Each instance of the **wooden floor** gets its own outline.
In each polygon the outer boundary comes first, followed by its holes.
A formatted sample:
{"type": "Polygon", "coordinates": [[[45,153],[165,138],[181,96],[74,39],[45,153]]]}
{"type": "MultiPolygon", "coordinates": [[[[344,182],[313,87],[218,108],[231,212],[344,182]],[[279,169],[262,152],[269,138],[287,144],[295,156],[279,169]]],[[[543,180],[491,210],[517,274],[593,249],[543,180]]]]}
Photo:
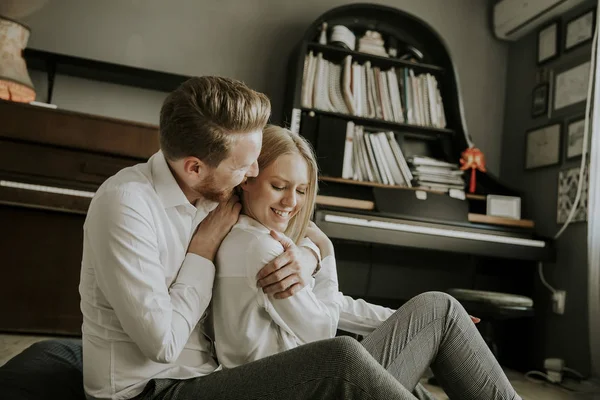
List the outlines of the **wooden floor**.
{"type": "MultiPolygon", "coordinates": [[[[577,390],[586,392],[595,391],[596,394],[574,393],[549,384],[533,382],[525,378],[523,374],[518,373],[511,371],[506,371],[508,377],[515,388],[523,400],[600,400],[600,386],[596,386],[589,382],[586,382],[577,386],[577,390]]],[[[7,362],[8,360],[37,341],[49,339],[48,337],[42,336],[10,335],[0,335],[0,366],[7,362]]],[[[448,398],[440,387],[429,385],[423,380],[424,386],[440,400],[448,400],[448,398]]],[[[569,385],[575,387],[574,383],[569,385]]]]}

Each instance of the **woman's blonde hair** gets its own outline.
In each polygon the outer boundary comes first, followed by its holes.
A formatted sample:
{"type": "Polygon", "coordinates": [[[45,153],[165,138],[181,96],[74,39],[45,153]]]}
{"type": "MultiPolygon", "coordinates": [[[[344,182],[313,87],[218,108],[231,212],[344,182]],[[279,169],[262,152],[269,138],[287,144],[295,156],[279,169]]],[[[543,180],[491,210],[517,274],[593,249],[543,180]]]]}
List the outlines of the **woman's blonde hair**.
{"type": "Polygon", "coordinates": [[[309,184],[305,194],[305,202],[301,210],[291,219],[285,232],[288,237],[296,243],[303,239],[314,210],[318,188],[318,167],[312,147],[304,138],[299,135],[294,133],[287,129],[273,125],[267,125],[263,131],[262,149],[257,161],[260,171],[266,168],[274,162],[278,157],[288,154],[298,154],[306,161],[309,172],[309,184]]]}

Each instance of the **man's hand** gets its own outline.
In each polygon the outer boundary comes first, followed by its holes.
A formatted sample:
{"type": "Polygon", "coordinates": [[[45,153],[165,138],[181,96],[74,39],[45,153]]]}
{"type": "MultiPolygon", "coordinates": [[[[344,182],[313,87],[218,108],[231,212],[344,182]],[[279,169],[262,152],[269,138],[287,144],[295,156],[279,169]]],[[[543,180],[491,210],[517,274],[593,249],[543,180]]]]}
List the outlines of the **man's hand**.
{"type": "Polygon", "coordinates": [[[241,207],[238,196],[233,195],[228,201],[221,203],[212,211],[207,216],[199,225],[190,242],[188,252],[194,253],[212,261],[214,260],[217,251],[221,243],[233,226],[237,222],[241,207]]]}
{"type": "Polygon", "coordinates": [[[312,241],[319,249],[321,253],[321,258],[323,259],[330,255],[334,255],[334,247],[331,241],[313,221],[310,221],[306,232],[306,237],[312,241]]]}
{"type": "Polygon", "coordinates": [[[478,323],[482,320],[481,319],[470,315],[470,317],[473,323],[477,324],[478,323]]]}
{"type": "Polygon", "coordinates": [[[269,294],[274,294],[275,299],[283,299],[293,295],[304,287],[310,278],[312,273],[315,269],[317,261],[315,254],[310,249],[304,248],[298,248],[291,239],[282,234],[272,230],[270,235],[280,242],[284,248],[285,252],[276,258],[260,270],[257,276],[259,287],[263,288],[264,293],[269,294]]]}

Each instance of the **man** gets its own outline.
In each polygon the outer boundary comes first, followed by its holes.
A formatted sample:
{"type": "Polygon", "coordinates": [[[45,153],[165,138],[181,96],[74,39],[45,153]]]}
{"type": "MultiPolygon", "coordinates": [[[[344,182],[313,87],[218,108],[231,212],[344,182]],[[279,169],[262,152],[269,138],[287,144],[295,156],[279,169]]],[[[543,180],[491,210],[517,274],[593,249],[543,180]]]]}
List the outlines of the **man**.
{"type": "MultiPolygon", "coordinates": [[[[84,226],[84,240],[80,290],[82,315],[84,388],[88,399],[274,399],[415,399],[405,387],[415,388],[422,372],[431,364],[438,378],[454,390],[457,398],[481,399],[486,391],[510,399],[502,390],[508,383],[492,356],[458,302],[441,293],[417,296],[397,312],[379,307],[363,307],[360,301],[341,311],[339,324],[369,335],[362,343],[346,337],[315,342],[228,370],[221,370],[213,357],[212,342],[202,320],[210,301],[215,271],[213,261],[219,245],[239,217],[240,205],[232,190],[246,178],[256,176],[263,129],[270,115],[270,100],[237,81],[213,76],[190,79],[167,97],[160,112],[160,150],[148,162],[124,169],[106,181],[98,190],[90,206],[84,226]]],[[[299,248],[283,235],[279,239],[287,251],[261,270],[257,284],[277,298],[288,298],[303,287],[311,274],[318,273],[318,250],[313,245],[299,248]]]]}

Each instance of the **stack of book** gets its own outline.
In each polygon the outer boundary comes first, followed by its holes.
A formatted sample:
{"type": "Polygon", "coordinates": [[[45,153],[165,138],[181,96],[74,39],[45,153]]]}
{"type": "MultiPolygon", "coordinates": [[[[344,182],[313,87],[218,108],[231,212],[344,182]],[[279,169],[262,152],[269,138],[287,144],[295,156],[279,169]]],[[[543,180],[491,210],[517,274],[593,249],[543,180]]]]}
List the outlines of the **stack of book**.
{"type": "Polygon", "coordinates": [[[437,80],[434,76],[428,73],[417,75],[412,68],[392,68],[385,70],[378,67],[372,67],[369,61],[361,65],[348,54],[341,65],[324,59],[322,53],[313,54],[311,50],[305,59],[301,98],[302,107],[394,122],[437,128],[446,128],[446,120],[443,103],[437,80]]]}
{"type": "Polygon", "coordinates": [[[464,190],[465,184],[463,178],[464,171],[460,170],[457,164],[450,163],[433,158],[422,156],[412,156],[407,159],[412,174],[414,178],[413,182],[415,186],[427,189],[446,192],[452,189],[464,190]]]}
{"type": "Polygon", "coordinates": [[[411,187],[413,178],[408,164],[396,140],[393,132],[382,132],[368,131],[362,126],[358,126],[349,120],[347,127],[343,161],[342,178],[379,183],[390,185],[397,185],[411,187]]]}

